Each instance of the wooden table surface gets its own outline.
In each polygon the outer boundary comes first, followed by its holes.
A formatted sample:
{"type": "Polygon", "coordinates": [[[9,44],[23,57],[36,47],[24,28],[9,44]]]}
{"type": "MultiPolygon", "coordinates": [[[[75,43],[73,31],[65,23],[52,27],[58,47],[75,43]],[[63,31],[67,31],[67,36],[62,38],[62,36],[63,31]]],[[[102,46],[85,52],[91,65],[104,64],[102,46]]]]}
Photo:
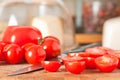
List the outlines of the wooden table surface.
{"type": "Polygon", "coordinates": [[[11,65],[3,63],[0,65],[0,80],[120,80],[120,70],[118,69],[117,69],[114,71],[110,73],[101,73],[99,70],[95,69],[91,70],[93,69],[87,69],[80,74],[72,74],[65,70],[64,66],[63,66],[58,70],[60,71],[54,72],[48,72],[44,70],[38,71],[33,72],[25,74],[14,76],[7,76],[7,74],[11,72],[19,69],[25,67],[29,66],[29,64],[23,64],[11,65]]]}

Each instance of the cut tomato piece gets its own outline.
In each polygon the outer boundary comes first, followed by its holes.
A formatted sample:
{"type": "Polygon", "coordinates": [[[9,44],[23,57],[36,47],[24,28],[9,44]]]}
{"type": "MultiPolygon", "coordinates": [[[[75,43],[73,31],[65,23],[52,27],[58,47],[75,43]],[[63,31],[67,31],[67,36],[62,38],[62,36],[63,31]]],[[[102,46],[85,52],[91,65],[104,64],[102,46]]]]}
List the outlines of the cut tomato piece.
{"type": "Polygon", "coordinates": [[[85,62],[86,61],[75,61],[69,62],[70,61],[64,63],[67,70],[72,73],[75,74],[79,74],[84,71],[86,67],[85,62]]]}
{"type": "Polygon", "coordinates": [[[77,56],[84,57],[88,57],[89,55],[89,53],[81,52],[77,53],[69,53],[68,56],[77,56]]]}
{"type": "Polygon", "coordinates": [[[63,63],[66,62],[79,61],[85,61],[85,58],[84,57],[76,56],[66,56],[62,58],[63,63]]]}
{"type": "Polygon", "coordinates": [[[106,52],[103,48],[97,47],[93,47],[95,48],[88,48],[84,51],[90,55],[90,57],[96,57],[94,58],[101,56],[102,56],[107,53],[106,52]]]}
{"type": "Polygon", "coordinates": [[[99,57],[95,59],[95,63],[97,68],[102,72],[111,72],[116,69],[118,65],[118,61],[119,61],[117,57],[110,55],[105,55],[100,57],[99,57]]]}
{"type": "Polygon", "coordinates": [[[86,67],[90,69],[95,69],[96,67],[95,62],[95,58],[91,57],[86,57],[86,67]]]}
{"type": "Polygon", "coordinates": [[[59,61],[41,61],[41,63],[43,67],[46,71],[53,72],[55,72],[60,68],[61,64],[59,61]]]}

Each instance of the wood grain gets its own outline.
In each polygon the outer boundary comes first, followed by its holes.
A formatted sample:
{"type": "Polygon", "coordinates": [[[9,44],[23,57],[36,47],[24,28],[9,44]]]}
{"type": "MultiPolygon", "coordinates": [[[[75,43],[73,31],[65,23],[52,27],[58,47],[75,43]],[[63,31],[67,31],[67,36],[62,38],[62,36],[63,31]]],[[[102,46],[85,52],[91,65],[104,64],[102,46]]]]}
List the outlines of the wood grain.
{"type": "Polygon", "coordinates": [[[65,70],[64,66],[61,67],[58,72],[48,72],[44,70],[34,72],[20,75],[14,76],[7,76],[7,74],[11,72],[19,69],[25,67],[29,66],[29,64],[23,64],[11,65],[3,63],[3,64],[0,65],[0,80],[120,80],[120,70],[118,69],[117,69],[111,73],[104,73],[98,72],[100,71],[96,69],[90,70],[92,69],[87,69],[83,72],[80,74],[72,74],[65,70]]]}

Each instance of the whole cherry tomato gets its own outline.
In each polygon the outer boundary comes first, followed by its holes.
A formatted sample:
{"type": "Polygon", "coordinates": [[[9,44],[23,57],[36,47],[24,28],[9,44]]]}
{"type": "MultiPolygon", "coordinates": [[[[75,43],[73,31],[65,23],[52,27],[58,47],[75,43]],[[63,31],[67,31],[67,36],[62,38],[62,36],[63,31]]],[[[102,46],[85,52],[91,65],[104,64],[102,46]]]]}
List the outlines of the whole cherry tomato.
{"type": "Polygon", "coordinates": [[[19,45],[15,44],[9,44],[5,46],[3,50],[3,53],[5,57],[5,59],[8,63],[12,64],[21,63],[24,58],[24,53],[22,51],[21,47],[19,45]]]}
{"type": "Polygon", "coordinates": [[[4,61],[5,60],[3,52],[3,50],[5,46],[6,44],[7,46],[7,44],[1,41],[0,44],[0,61],[4,61]]]}
{"type": "Polygon", "coordinates": [[[27,43],[33,43],[38,44],[38,38],[41,39],[42,39],[42,34],[41,33],[37,28],[29,26],[8,26],[5,31],[4,31],[2,35],[4,35],[2,37],[2,41],[6,43],[10,43],[19,44],[17,45],[21,46],[27,43]]]}
{"type": "Polygon", "coordinates": [[[67,63],[67,61],[63,64],[65,64],[65,68],[70,72],[74,74],[79,74],[84,71],[86,67],[85,62],[86,61],[73,61],[69,62],[69,60],[67,63]]]}
{"type": "Polygon", "coordinates": [[[97,68],[102,72],[111,72],[117,68],[118,64],[119,61],[117,57],[110,55],[106,55],[99,57],[95,59],[96,68],[97,68]]]}
{"type": "Polygon", "coordinates": [[[34,45],[29,48],[27,50],[25,54],[25,58],[27,62],[34,65],[42,63],[40,62],[43,61],[46,57],[46,53],[44,49],[39,45],[34,45]]]}
{"type": "Polygon", "coordinates": [[[59,41],[56,37],[52,36],[48,36],[44,38],[42,44],[41,42],[41,46],[45,49],[46,53],[46,59],[49,59],[57,57],[60,53],[61,51],[61,46],[59,41]]]}
{"type": "Polygon", "coordinates": [[[61,64],[59,61],[42,61],[41,63],[44,69],[50,72],[55,72],[60,68],[61,64]]]}
{"type": "Polygon", "coordinates": [[[21,47],[24,53],[29,49],[27,48],[29,48],[34,45],[37,45],[33,43],[27,43],[22,46],[21,47]]]}

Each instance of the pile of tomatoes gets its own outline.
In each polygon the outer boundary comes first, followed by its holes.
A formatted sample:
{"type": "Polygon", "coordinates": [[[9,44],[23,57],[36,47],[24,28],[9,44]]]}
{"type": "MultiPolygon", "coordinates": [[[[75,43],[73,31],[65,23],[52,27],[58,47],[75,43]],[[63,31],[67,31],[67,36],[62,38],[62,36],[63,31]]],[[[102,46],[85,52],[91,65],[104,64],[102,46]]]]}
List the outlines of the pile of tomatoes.
{"type": "Polygon", "coordinates": [[[42,34],[37,28],[29,26],[8,26],[5,31],[4,31],[2,35],[2,39],[0,43],[0,61],[5,61],[10,64],[16,64],[24,62],[27,62],[34,65],[42,63],[40,62],[47,59],[49,59],[54,58],[58,56],[60,54],[61,50],[61,46],[59,41],[56,37],[52,36],[49,36],[42,38],[42,34]]]}
{"type": "MultiPolygon", "coordinates": [[[[99,46],[98,47],[88,48],[84,51],[86,52],[72,53],[70,53],[66,56],[62,58],[63,65],[65,66],[66,70],[74,74],[79,74],[85,70],[86,68],[93,69],[97,69],[102,72],[111,72],[116,69],[119,68],[120,68],[120,52],[119,50],[115,50],[99,46]]],[[[57,71],[59,69],[61,65],[59,61],[43,61],[42,63],[44,68],[48,71],[57,71]],[[55,68],[52,68],[53,67],[55,68]]]]}

